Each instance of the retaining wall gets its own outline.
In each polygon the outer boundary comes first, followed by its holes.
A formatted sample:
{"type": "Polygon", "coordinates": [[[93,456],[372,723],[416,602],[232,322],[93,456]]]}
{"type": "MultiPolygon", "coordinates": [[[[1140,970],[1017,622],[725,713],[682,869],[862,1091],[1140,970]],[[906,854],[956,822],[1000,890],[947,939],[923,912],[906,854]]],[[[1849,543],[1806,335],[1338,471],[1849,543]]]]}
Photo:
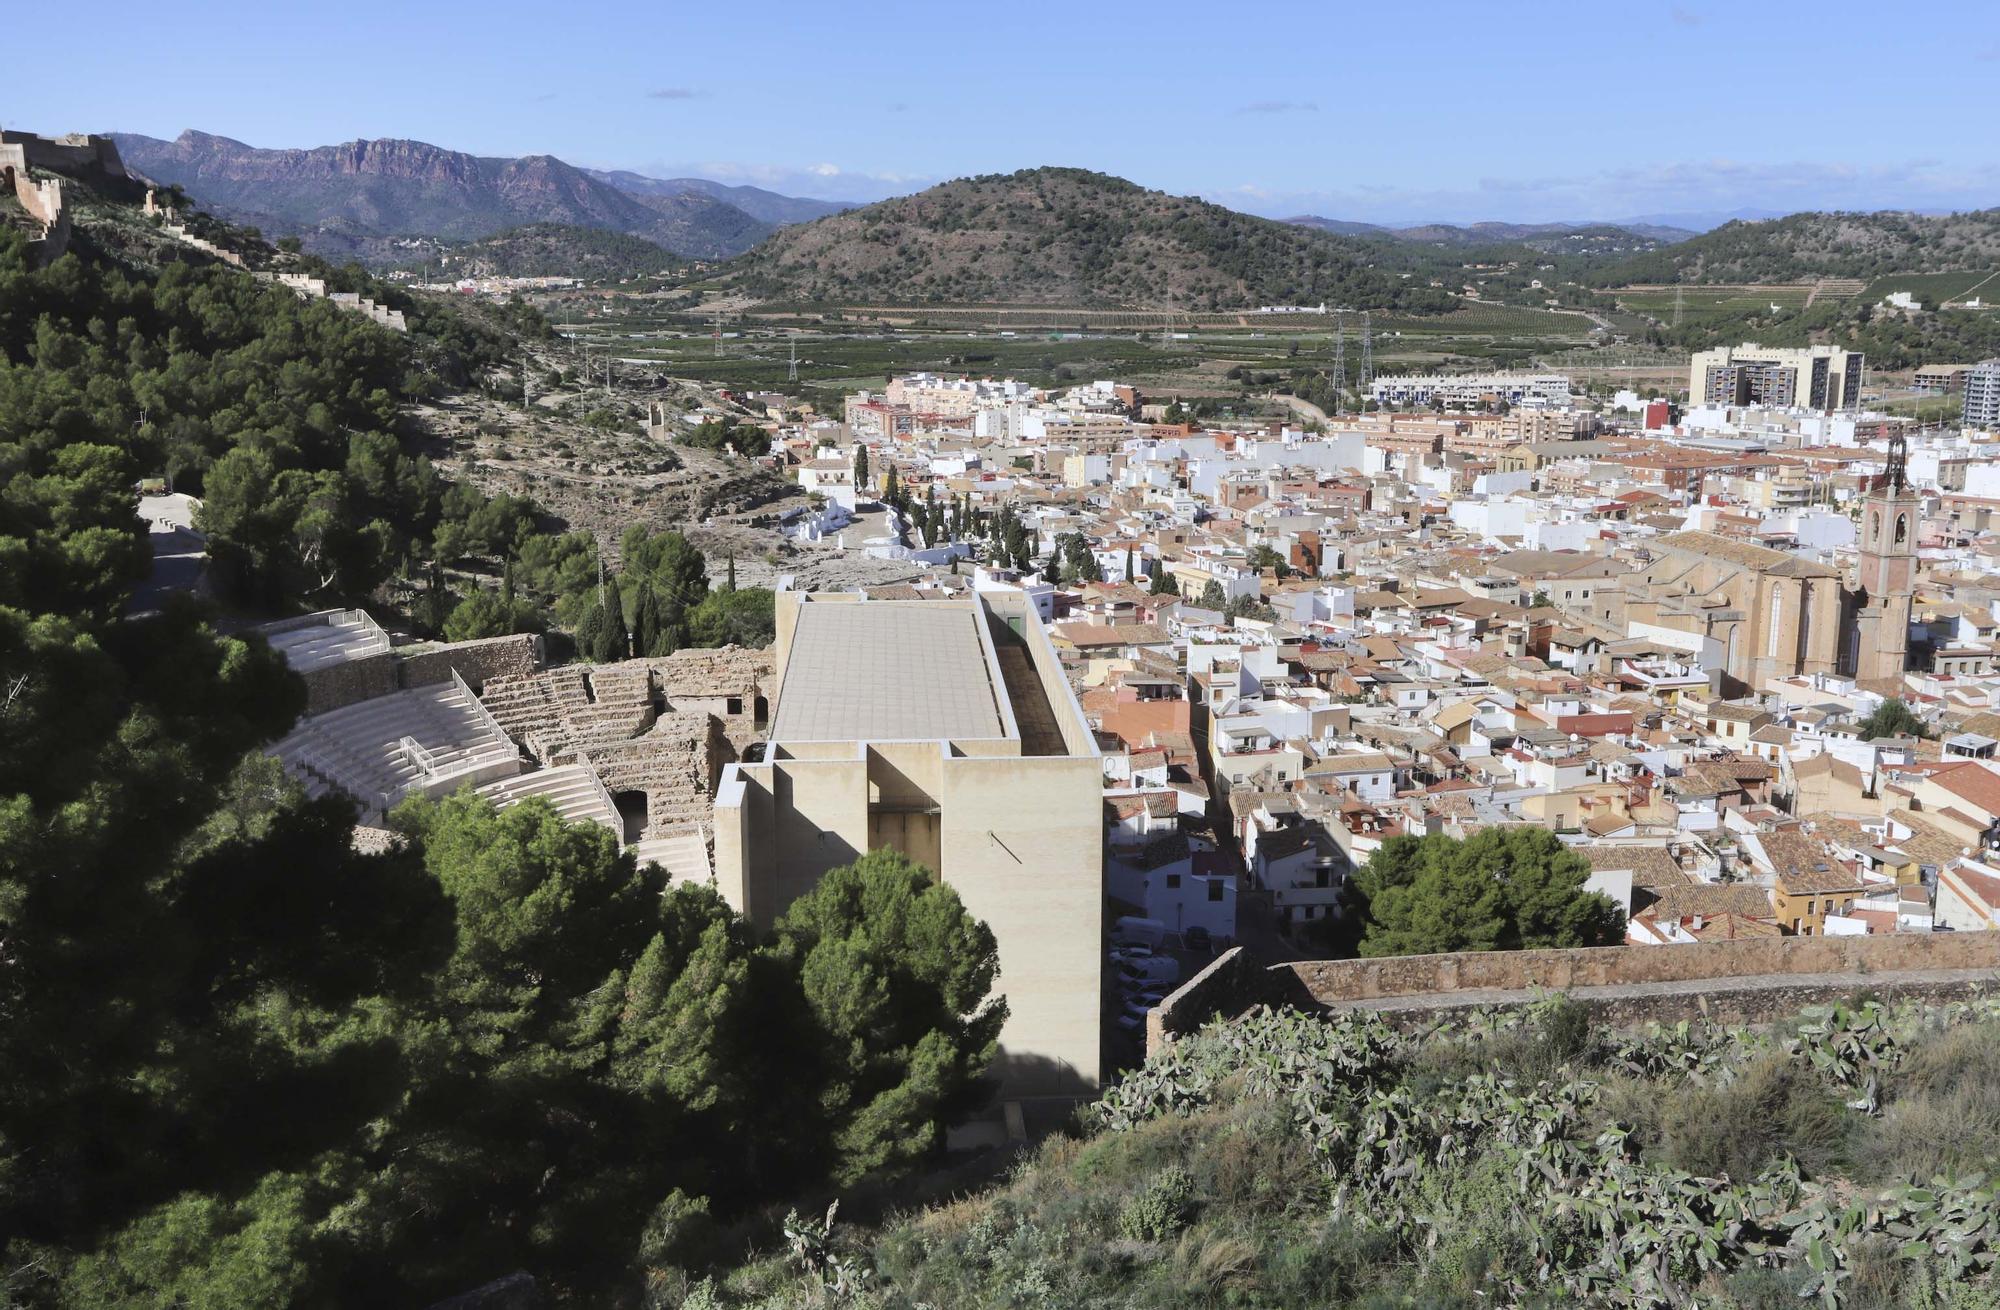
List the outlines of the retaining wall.
{"type": "Polygon", "coordinates": [[[397,691],[448,682],[454,670],[476,691],[495,676],[533,673],[543,666],[541,639],[533,634],[518,634],[490,639],[396,650],[334,664],[302,674],[308,690],[307,714],[314,715],[397,691]]]}
{"type": "Polygon", "coordinates": [[[1240,947],[1227,953],[1166,998],[1148,1017],[1147,1053],[1218,1015],[1237,1015],[1261,1003],[1317,1009],[1357,1006],[1433,1019],[1482,1005],[1515,1003],[1551,992],[1568,992],[1617,1023],[1704,1015],[1738,1022],[1765,1022],[1864,988],[1890,994],[1948,997],[2000,981],[2000,931],[1843,937],[1794,937],[1667,946],[1631,946],[1568,950],[1466,953],[1289,963],[1264,967],[1240,947]]]}
{"type": "Polygon", "coordinates": [[[1373,959],[1303,962],[1282,966],[1297,982],[1287,989],[1322,1006],[1392,997],[1458,991],[1566,990],[1793,974],[1851,974],[2000,968],[2000,932],[1910,933],[1846,937],[1790,937],[1664,946],[1630,946],[1566,950],[1477,952],[1373,959]]]}

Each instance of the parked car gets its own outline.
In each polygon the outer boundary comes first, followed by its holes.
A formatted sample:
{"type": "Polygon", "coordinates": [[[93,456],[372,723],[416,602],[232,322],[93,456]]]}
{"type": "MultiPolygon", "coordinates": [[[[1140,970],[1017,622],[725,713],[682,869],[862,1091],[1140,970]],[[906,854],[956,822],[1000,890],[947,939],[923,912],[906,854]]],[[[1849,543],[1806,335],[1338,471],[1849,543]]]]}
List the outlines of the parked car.
{"type": "Polygon", "coordinates": [[[1114,925],[1114,939],[1121,944],[1141,944],[1157,949],[1165,941],[1166,927],[1162,921],[1133,916],[1121,916],[1114,925]]]}
{"type": "Polygon", "coordinates": [[[1183,935],[1183,940],[1188,948],[1194,950],[1205,950],[1210,948],[1212,944],[1211,934],[1207,928],[1200,926],[1195,926],[1187,929],[1183,935]]]}
{"type": "Polygon", "coordinates": [[[1170,957],[1156,956],[1152,958],[1123,961],[1117,966],[1121,976],[1133,980],[1137,983],[1155,982],[1172,986],[1180,981],[1181,971],[1178,962],[1170,957]]]}

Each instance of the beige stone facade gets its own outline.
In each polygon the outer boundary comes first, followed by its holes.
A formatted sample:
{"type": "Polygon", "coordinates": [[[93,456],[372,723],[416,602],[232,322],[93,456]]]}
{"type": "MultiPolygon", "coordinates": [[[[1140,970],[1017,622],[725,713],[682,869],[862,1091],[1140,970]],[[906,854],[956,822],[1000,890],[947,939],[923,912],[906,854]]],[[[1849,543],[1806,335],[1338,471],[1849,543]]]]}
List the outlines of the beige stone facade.
{"type": "Polygon", "coordinates": [[[1621,617],[1629,633],[1679,641],[1708,667],[1722,669],[1723,693],[1737,695],[1761,690],[1771,678],[1837,671],[1840,656],[1844,593],[1840,574],[1833,568],[1779,551],[1707,532],[1673,532],[1653,542],[1654,560],[1625,582],[1621,617]]]}
{"type": "Polygon", "coordinates": [[[1009,1005],[999,1070],[1009,1095],[1080,1095],[1092,1090],[1100,1077],[1103,937],[1101,767],[1096,746],[1033,607],[1005,592],[958,600],[874,601],[851,595],[780,593],[777,613],[776,702],[764,758],[724,769],[715,799],[715,864],[720,893],[758,925],[767,925],[824,873],[876,848],[890,847],[935,870],[997,937],[1001,972],[997,988],[1009,1005]]]}

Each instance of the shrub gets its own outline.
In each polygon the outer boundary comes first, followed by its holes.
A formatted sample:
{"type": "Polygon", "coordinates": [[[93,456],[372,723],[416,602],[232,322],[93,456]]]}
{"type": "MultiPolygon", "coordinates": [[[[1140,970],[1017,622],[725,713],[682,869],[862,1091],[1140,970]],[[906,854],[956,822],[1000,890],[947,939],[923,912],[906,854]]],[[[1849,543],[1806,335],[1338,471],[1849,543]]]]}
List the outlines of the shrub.
{"type": "Polygon", "coordinates": [[[1782,1056],[1773,1054],[1757,1058],[1738,1080],[1726,1086],[1684,1085],[1668,1099],[1663,1116],[1663,1147],[1671,1163],[1700,1176],[1725,1176],[1738,1181],[1754,1178],[1764,1166],[1781,1155],[1791,1155],[1809,1175],[1827,1166],[1841,1151],[1848,1131],[1842,1104],[1817,1078],[1782,1056]]]}
{"type": "Polygon", "coordinates": [[[1169,1165],[1126,1201],[1118,1216],[1118,1228],[1121,1236],[1133,1241],[1165,1242],[1186,1223],[1194,1195],[1192,1177],[1180,1165],[1169,1165]]]}

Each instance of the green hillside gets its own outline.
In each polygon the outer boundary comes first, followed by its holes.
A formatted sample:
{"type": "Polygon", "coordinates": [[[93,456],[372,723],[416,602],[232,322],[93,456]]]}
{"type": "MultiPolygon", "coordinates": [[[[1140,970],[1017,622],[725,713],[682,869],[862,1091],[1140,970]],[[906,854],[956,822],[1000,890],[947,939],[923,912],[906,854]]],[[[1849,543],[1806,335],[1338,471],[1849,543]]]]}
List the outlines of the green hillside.
{"type": "Polygon", "coordinates": [[[1659,283],[1740,283],[1809,281],[1820,278],[1873,279],[1888,275],[2000,268],[2000,209],[1933,216],[1890,211],[1870,213],[1802,213],[1775,220],[1730,223],[1700,236],[1610,265],[1600,271],[1598,286],[1659,283]]]}
{"type": "Polygon", "coordinates": [[[796,1219],[788,1229],[792,1251],[665,1300],[686,1307],[1036,1307],[1224,1307],[1699,1306],[1719,1310],[1967,1310],[1999,1304],[2000,1198],[1988,1180],[2000,1161],[2000,999],[1814,1009],[1768,1030],[1696,1022],[1609,1033],[1567,1000],[1397,1032],[1375,1017],[1262,1013],[1182,1041],[1103,1096],[1084,1136],[1051,1141],[1003,1184],[867,1232],[796,1219]]]}
{"type": "Polygon", "coordinates": [[[736,264],[734,285],[767,301],[848,303],[1037,303],[1215,310],[1282,302],[1435,312],[1452,303],[1443,293],[1373,266],[1373,246],[1305,228],[1248,216],[1197,199],[1170,196],[1120,179],[1078,169],[1045,168],[961,180],[780,231],[736,264]]]}

